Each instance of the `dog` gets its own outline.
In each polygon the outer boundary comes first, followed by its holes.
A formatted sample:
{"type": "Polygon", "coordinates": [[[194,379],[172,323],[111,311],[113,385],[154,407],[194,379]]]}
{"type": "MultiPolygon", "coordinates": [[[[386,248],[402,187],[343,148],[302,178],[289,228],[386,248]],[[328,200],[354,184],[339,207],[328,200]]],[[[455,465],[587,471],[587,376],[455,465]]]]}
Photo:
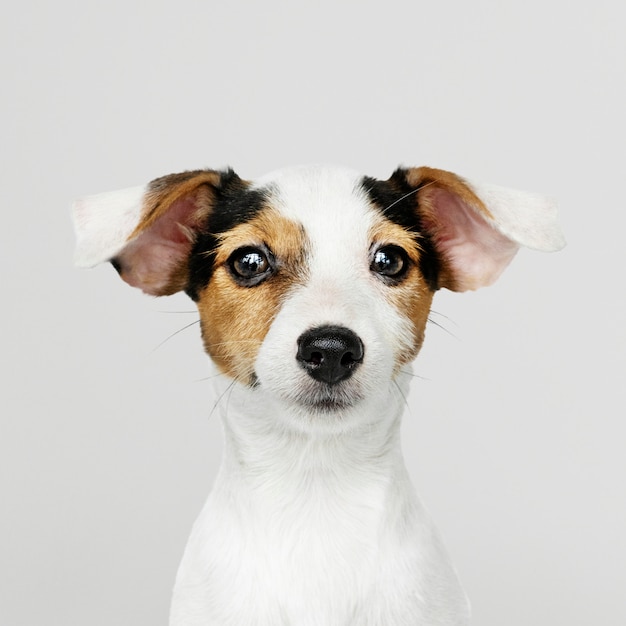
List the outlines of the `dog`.
{"type": "Polygon", "coordinates": [[[74,203],[78,266],[89,267],[109,260],[125,282],[155,296],[185,291],[198,306],[203,346],[221,374],[220,406],[225,442],[222,464],[210,496],[192,530],[175,583],[169,623],[173,626],[455,626],[469,623],[470,607],[439,535],[411,485],[400,450],[400,425],[411,364],[421,348],[434,292],[441,288],[462,292],[494,283],[520,246],[554,252],[564,245],[554,202],[542,196],[471,182],[453,173],[427,167],[399,168],[385,181],[340,168],[313,166],[284,169],[249,183],[230,169],[189,171],[158,178],[144,186],[82,199],[74,203]]]}

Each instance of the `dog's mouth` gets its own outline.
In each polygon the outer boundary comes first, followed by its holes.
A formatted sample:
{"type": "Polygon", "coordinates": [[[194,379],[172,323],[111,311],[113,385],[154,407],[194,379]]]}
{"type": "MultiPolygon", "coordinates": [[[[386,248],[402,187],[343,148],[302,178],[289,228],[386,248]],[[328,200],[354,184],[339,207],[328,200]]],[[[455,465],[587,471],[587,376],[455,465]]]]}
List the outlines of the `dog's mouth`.
{"type": "Polygon", "coordinates": [[[331,385],[318,383],[312,388],[300,391],[296,397],[296,402],[309,411],[326,414],[342,412],[355,406],[362,398],[360,393],[355,389],[354,385],[346,384],[331,385]]]}

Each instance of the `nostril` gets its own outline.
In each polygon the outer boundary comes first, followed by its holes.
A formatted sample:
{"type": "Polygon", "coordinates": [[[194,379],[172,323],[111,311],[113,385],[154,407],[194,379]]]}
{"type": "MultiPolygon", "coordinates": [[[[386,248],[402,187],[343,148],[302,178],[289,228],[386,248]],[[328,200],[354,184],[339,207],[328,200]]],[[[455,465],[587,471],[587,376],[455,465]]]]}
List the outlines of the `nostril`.
{"type": "Polygon", "coordinates": [[[340,362],[342,366],[346,367],[350,367],[354,365],[357,361],[354,357],[352,352],[348,352],[342,357],[340,362]]]}
{"type": "Polygon", "coordinates": [[[339,326],[324,326],[304,332],[298,339],[298,348],[296,358],[312,378],[332,385],[349,378],[363,360],[364,352],[362,341],[354,332],[347,328],[339,326]]]}
{"type": "Polygon", "coordinates": [[[315,352],[311,353],[310,358],[306,360],[314,365],[318,365],[321,364],[323,360],[323,356],[322,353],[318,352],[315,352]]]}

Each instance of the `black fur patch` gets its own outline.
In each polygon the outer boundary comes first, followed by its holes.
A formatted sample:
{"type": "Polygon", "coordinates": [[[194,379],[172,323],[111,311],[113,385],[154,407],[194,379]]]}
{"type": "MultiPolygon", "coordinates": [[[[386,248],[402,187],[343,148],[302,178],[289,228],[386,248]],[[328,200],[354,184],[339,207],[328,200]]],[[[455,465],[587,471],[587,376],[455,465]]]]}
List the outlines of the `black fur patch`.
{"type": "Polygon", "coordinates": [[[205,224],[199,233],[192,249],[189,261],[189,281],[185,291],[195,302],[198,298],[199,293],[208,283],[214,271],[215,255],[219,235],[231,229],[237,225],[250,220],[266,205],[266,192],[262,190],[253,190],[230,168],[221,175],[219,186],[215,190],[215,203],[205,224]]]}
{"type": "Polygon", "coordinates": [[[386,182],[369,177],[364,177],[361,184],[372,202],[386,218],[410,231],[419,235],[419,245],[422,250],[420,258],[420,269],[429,288],[435,292],[439,287],[439,276],[441,265],[440,260],[434,245],[428,233],[422,228],[417,197],[418,188],[413,187],[407,182],[405,170],[398,168],[386,182]]]}
{"type": "Polygon", "coordinates": [[[121,274],[123,269],[120,261],[117,257],[113,257],[115,258],[110,259],[110,262],[113,267],[120,276],[121,274]]]}

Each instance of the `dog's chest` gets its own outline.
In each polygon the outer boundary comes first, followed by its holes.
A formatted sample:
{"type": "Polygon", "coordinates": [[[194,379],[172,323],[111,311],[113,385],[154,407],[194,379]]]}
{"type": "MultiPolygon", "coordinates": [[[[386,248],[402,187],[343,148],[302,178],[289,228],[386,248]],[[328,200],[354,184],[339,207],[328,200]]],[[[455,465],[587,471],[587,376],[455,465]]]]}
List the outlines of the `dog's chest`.
{"type": "MultiPolygon", "coordinates": [[[[305,596],[309,587],[317,587],[317,592],[330,595],[348,586],[363,585],[370,575],[379,550],[378,539],[381,532],[383,501],[384,495],[378,485],[339,485],[333,475],[298,480],[295,476],[290,489],[283,488],[279,498],[267,493],[272,503],[261,502],[266,494],[259,493],[254,512],[255,522],[247,531],[243,524],[240,531],[248,538],[248,548],[256,542],[257,563],[266,563],[268,568],[274,570],[275,577],[281,579],[281,587],[292,590],[285,594],[288,598],[294,593],[305,596]]],[[[268,576],[265,570],[260,576],[268,576]]]]}
{"type": "MultiPolygon", "coordinates": [[[[215,624],[299,624],[354,624],[365,606],[372,605],[374,594],[383,592],[390,564],[400,565],[397,557],[398,547],[390,540],[394,535],[388,527],[388,495],[382,485],[372,484],[340,488],[331,475],[313,480],[293,480],[289,490],[282,485],[279,495],[263,490],[253,493],[240,490],[223,492],[218,485],[195,527],[181,569],[177,586],[180,591],[202,588],[202,611],[215,617],[215,624]]],[[[401,566],[394,576],[401,576],[401,566]]]]}

